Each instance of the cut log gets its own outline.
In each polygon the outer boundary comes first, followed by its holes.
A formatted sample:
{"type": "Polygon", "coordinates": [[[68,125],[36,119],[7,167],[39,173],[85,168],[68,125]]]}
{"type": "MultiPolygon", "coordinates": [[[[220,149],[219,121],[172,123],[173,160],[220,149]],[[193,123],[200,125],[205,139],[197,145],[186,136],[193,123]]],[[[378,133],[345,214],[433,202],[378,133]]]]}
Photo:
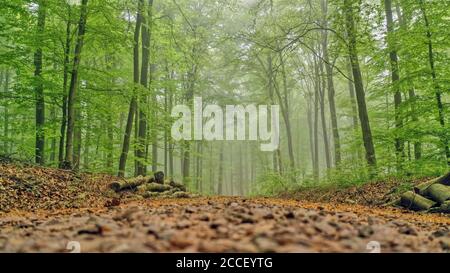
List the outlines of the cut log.
{"type": "Polygon", "coordinates": [[[160,193],[156,192],[145,192],[142,196],[145,198],[155,198],[160,196],[160,193]]]}
{"type": "Polygon", "coordinates": [[[417,193],[421,194],[425,194],[425,192],[429,186],[439,183],[447,186],[450,186],[450,172],[445,175],[433,179],[420,184],[414,187],[414,191],[417,193]]]}
{"type": "Polygon", "coordinates": [[[395,198],[395,199],[388,202],[382,205],[382,207],[384,207],[397,206],[395,207],[401,206],[401,198],[395,198]]]}
{"type": "Polygon", "coordinates": [[[173,192],[172,197],[177,198],[189,198],[192,196],[188,193],[183,191],[178,191],[174,193],[173,192]]]}
{"type": "Polygon", "coordinates": [[[403,207],[417,211],[428,210],[432,207],[436,205],[436,202],[435,202],[415,193],[411,191],[409,191],[401,195],[401,204],[403,207]]]}
{"type": "Polygon", "coordinates": [[[137,177],[125,180],[117,181],[113,182],[108,186],[112,189],[117,192],[125,190],[133,190],[137,188],[139,186],[146,183],[150,180],[150,177],[147,177],[139,176],[137,177]]]}
{"type": "Polygon", "coordinates": [[[433,184],[428,187],[425,192],[425,195],[429,198],[441,204],[448,200],[450,200],[450,186],[446,186],[442,184],[433,184]]]}
{"type": "Polygon", "coordinates": [[[450,213],[450,201],[447,201],[440,205],[442,206],[438,207],[432,208],[428,211],[430,212],[437,213],[450,213]]]}
{"type": "Polygon", "coordinates": [[[163,192],[171,190],[173,188],[169,185],[163,184],[154,183],[154,182],[152,183],[144,184],[139,186],[138,189],[141,192],[163,192]]]}
{"type": "Polygon", "coordinates": [[[184,192],[186,191],[186,189],[185,185],[172,181],[171,182],[170,180],[169,185],[172,187],[184,192]]]}
{"type": "Polygon", "coordinates": [[[159,184],[164,184],[164,172],[160,171],[158,171],[154,173],[154,182],[158,183],[159,184]]]}

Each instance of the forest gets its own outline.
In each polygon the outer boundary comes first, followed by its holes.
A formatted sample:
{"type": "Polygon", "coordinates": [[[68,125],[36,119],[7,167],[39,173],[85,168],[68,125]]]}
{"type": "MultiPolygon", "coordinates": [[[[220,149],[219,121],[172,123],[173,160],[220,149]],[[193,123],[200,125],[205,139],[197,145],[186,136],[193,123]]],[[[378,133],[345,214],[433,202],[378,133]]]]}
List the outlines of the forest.
{"type": "MultiPolygon", "coordinates": [[[[304,198],[311,195],[322,197],[313,201],[335,201],[338,197],[349,203],[378,204],[393,192],[398,194],[432,178],[444,175],[450,170],[450,66],[450,1],[441,0],[60,0],[0,0],[0,162],[0,191],[13,181],[27,180],[22,168],[31,168],[37,182],[22,191],[31,193],[37,184],[60,179],[116,182],[112,188],[118,192],[128,187],[135,189],[150,181],[145,191],[166,191],[154,181],[169,179],[171,189],[183,189],[177,197],[184,197],[189,192],[196,196],[270,197],[304,198]],[[207,105],[228,106],[278,106],[279,112],[279,138],[275,150],[263,150],[260,145],[270,141],[251,138],[251,129],[259,128],[248,112],[242,114],[248,123],[241,138],[234,135],[213,139],[198,138],[180,139],[173,136],[173,126],[179,117],[172,110],[179,104],[195,110],[197,98],[201,99],[204,112],[207,105]],[[321,192],[325,188],[342,193],[342,197],[333,193],[321,192]],[[339,191],[355,187],[345,194],[339,191]]],[[[444,197],[411,206],[416,194],[433,195],[421,187],[410,193],[412,201],[408,208],[429,209],[450,200],[450,189],[440,185],[436,190],[444,192],[444,197]]],[[[1,210],[14,205],[2,197],[1,210]]],[[[59,191],[50,193],[49,200],[65,194],[59,191]]],[[[435,181],[449,186],[448,176],[435,181]]],[[[106,204],[122,203],[115,197],[106,204]]],[[[269,117],[276,117],[273,107],[269,117]]],[[[199,122],[208,122],[204,115],[199,122]]],[[[147,193],[146,198],[157,196],[147,193]]]]}
{"type": "Polygon", "coordinates": [[[449,95],[449,44],[450,4],[446,1],[226,1],[25,1],[13,0],[2,3],[1,54],[1,137],[2,155],[29,160],[41,165],[130,176],[145,175],[147,171],[164,170],[169,176],[177,177],[199,192],[238,195],[276,190],[277,186],[322,181],[340,183],[362,181],[374,175],[428,175],[444,171],[450,162],[448,117],[449,95]],[[201,96],[204,101],[220,105],[235,104],[275,104],[281,107],[280,148],[273,152],[260,152],[251,141],[202,141],[176,142],[171,139],[170,130],[173,120],[170,113],[174,104],[191,103],[194,96],[201,96]]]}

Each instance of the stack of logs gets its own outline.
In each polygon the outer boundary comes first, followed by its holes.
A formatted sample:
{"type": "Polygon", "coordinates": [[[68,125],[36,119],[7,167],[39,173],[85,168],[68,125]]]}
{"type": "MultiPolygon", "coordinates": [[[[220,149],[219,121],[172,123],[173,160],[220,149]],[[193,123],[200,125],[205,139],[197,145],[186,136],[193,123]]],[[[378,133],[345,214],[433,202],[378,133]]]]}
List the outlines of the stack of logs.
{"type": "Polygon", "coordinates": [[[186,187],[182,184],[172,181],[164,181],[164,172],[158,171],[153,174],[153,176],[140,176],[132,178],[126,180],[116,181],[109,185],[111,189],[117,193],[127,191],[131,191],[140,195],[146,198],[154,198],[158,197],[171,198],[189,198],[194,196],[186,191],[186,187]]]}
{"type": "Polygon", "coordinates": [[[440,177],[426,182],[414,187],[413,191],[409,191],[402,194],[400,198],[395,204],[415,211],[422,211],[444,213],[450,213],[450,172],[445,175],[440,177]]]}

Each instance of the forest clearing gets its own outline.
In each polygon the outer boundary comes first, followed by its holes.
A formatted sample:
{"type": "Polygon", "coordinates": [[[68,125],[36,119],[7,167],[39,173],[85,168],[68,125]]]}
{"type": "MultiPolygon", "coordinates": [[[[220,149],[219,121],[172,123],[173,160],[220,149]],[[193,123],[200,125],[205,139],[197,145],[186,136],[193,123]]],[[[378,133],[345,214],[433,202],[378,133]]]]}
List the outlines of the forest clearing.
{"type": "Polygon", "coordinates": [[[413,0],[0,0],[0,252],[178,252],[193,253],[352,252],[450,252],[450,35],[450,1],[413,0]]]}

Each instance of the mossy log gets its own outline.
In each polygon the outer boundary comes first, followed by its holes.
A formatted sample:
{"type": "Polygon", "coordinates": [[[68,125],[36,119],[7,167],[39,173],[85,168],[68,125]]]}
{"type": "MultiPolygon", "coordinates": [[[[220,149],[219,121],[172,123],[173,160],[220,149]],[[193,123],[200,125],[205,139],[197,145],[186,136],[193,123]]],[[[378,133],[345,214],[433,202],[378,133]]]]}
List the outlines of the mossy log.
{"type": "Polygon", "coordinates": [[[414,190],[416,193],[425,194],[428,187],[434,184],[442,184],[448,186],[450,186],[450,172],[445,175],[433,179],[420,184],[414,187],[414,190]]]}
{"type": "Polygon", "coordinates": [[[448,201],[444,202],[440,207],[435,207],[430,209],[429,212],[438,213],[450,213],[450,201],[448,201]]]}
{"type": "Polygon", "coordinates": [[[192,196],[188,193],[183,191],[178,191],[174,193],[173,192],[172,197],[177,198],[189,198],[192,196]]]}
{"type": "Polygon", "coordinates": [[[186,191],[186,186],[182,184],[172,181],[171,182],[170,180],[169,185],[172,187],[184,192],[186,191]]]}
{"type": "Polygon", "coordinates": [[[450,200],[450,186],[446,186],[442,184],[433,184],[428,187],[425,192],[425,196],[441,204],[448,200],[450,200]]]}
{"type": "Polygon", "coordinates": [[[137,177],[125,180],[118,181],[112,182],[109,186],[113,191],[119,192],[125,190],[133,190],[142,185],[149,182],[151,178],[152,177],[145,176],[147,177],[139,176],[137,177]]]}
{"type": "Polygon", "coordinates": [[[435,202],[415,193],[411,191],[409,191],[401,195],[401,204],[403,207],[417,211],[429,210],[431,208],[436,205],[436,202],[435,202]]]}
{"type": "Polygon", "coordinates": [[[149,183],[141,185],[138,188],[139,191],[144,192],[163,192],[171,190],[173,188],[169,185],[165,184],[160,184],[152,182],[153,183],[149,183]]]}
{"type": "Polygon", "coordinates": [[[401,206],[401,198],[395,198],[395,199],[390,201],[386,203],[381,205],[383,207],[387,207],[394,206],[396,207],[401,206]]]}

